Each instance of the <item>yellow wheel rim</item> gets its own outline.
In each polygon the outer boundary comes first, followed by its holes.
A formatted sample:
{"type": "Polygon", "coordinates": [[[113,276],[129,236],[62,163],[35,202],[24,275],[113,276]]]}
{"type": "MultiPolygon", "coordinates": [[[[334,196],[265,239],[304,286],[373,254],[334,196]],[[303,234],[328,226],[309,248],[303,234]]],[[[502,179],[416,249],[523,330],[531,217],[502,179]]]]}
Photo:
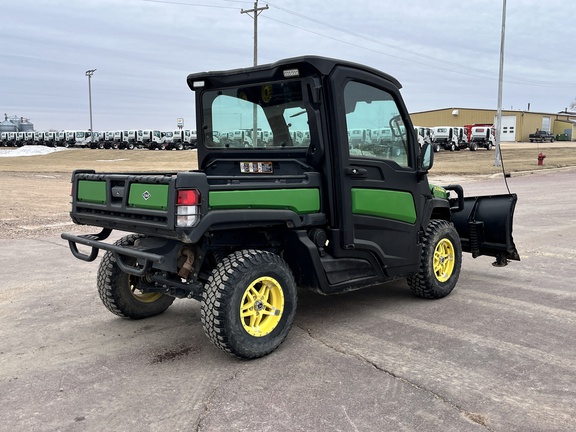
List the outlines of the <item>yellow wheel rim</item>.
{"type": "Polygon", "coordinates": [[[144,303],[151,303],[158,300],[162,295],[162,293],[153,292],[151,293],[143,293],[135,287],[136,286],[131,277],[129,279],[129,285],[130,291],[134,299],[144,303]]]}
{"type": "Polygon", "coordinates": [[[450,278],[454,270],[455,260],[455,256],[454,247],[451,241],[445,238],[436,245],[434,252],[433,265],[435,275],[438,281],[445,282],[450,278]]]}
{"type": "Polygon", "coordinates": [[[245,291],[240,306],[240,316],[243,326],[247,333],[255,337],[262,337],[267,335],[275,329],[281,318],[284,307],[284,298],[283,291],[279,283],[274,279],[270,277],[261,277],[252,282],[245,291]]]}

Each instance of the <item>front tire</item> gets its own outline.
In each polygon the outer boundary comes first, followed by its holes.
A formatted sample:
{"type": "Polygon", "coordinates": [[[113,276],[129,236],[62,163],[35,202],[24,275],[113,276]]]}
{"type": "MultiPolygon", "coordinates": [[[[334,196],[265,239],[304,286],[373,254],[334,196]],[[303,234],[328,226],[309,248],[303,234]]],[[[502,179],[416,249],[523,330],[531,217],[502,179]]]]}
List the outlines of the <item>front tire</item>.
{"type": "Polygon", "coordinates": [[[460,273],[462,262],[462,250],[459,236],[453,224],[443,220],[431,220],[427,228],[422,248],[419,272],[408,279],[408,285],[417,296],[430,299],[438,299],[448,296],[456,285],[460,273]]]}
{"type": "MultiPolygon", "coordinates": [[[[163,313],[173,302],[175,298],[161,293],[144,293],[138,290],[139,277],[125,273],[119,267],[113,253],[108,250],[103,257],[98,270],[97,283],[98,291],[101,299],[106,308],[116,315],[124,318],[137,319],[143,319],[163,313]]],[[[118,240],[113,244],[123,246],[132,246],[136,241],[144,236],[132,234],[118,240]]],[[[128,266],[135,264],[136,258],[123,257],[128,266]]]]}
{"type": "Polygon", "coordinates": [[[201,307],[201,319],[206,335],[220,349],[243,359],[252,359],[261,357],[275,350],[284,340],[290,331],[294,318],[297,302],[296,285],[291,270],[282,258],[270,252],[255,250],[242,250],[229,255],[221,260],[213,271],[205,287],[201,307]]]}

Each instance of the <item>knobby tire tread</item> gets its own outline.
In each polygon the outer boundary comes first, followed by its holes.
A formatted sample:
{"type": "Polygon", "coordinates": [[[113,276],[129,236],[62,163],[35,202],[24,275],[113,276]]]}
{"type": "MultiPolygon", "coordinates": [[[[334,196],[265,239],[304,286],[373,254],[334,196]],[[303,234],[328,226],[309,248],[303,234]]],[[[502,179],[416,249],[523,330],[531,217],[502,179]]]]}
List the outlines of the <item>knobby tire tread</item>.
{"type": "Polygon", "coordinates": [[[285,339],[291,329],[296,307],[296,288],[293,276],[289,268],[282,258],[275,254],[269,252],[256,250],[241,250],[233,253],[222,259],[213,271],[205,286],[201,308],[201,320],[206,334],[213,344],[222,350],[237,357],[245,359],[252,359],[261,357],[275,350],[285,339]],[[234,286],[238,279],[252,272],[259,267],[268,265],[272,265],[287,271],[288,283],[283,288],[285,297],[291,294],[285,290],[293,290],[293,299],[288,300],[294,303],[284,312],[288,314],[285,326],[281,330],[280,335],[275,338],[275,342],[268,346],[251,349],[247,344],[240,347],[238,341],[249,338],[242,328],[236,331],[232,330],[228,324],[231,304],[235,290],[245,290],[245,286],[234,286]],[[291,283],[293,287],[286,286],[291,283]]]}
{"type": "MultiPolygon", "coordinates": [[[[99,296],[102,302],[107,309],[114,314],[120,317],[130,319],[141,319],[160,314],[166,310],[173,302],[175,298],[165,295],[152,303],[137,306],[141,307],[134,308],[122,301],[117,292],[120,278],[124,277],[125,273],[121,271],[112,252],[106,252],[103,257],[99,266],[97,276],[97,285],[99,296]]],[[[132,234],[123,237],[115,242],[114,245],[125,246],[131,246],[137,240],[146,236],[138,234],[132,234]]]]}
{"type": "Polygon", "coordinates": [[[408,278],[407,281],[410,288],[417,296],[429,299],[438,299],[447,296],[453,289],[458,279],[461,267],[462,255],[460,240],[452,222],[434,219],[429,222],[422,247],[419,269],[418,273],[408,278]],[[454,238],[451,239],[455,249],[456,261],[454,270],[449,280],[444,284],[440,284],[435,278],[433,271],[433,257],[437,234],[441,231],[445,231],[448,230],[454,238]]]}

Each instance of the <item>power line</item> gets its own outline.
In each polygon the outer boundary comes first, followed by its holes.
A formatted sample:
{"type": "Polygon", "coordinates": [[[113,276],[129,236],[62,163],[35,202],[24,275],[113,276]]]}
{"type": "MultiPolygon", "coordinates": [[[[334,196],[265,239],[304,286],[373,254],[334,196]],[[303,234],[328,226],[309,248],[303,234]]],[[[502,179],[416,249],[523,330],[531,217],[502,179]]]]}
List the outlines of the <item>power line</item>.
{"type": "Polygon", "coordinates": [[[199,4],[182,2],[163,0],[142,0],[140,1],[152,3],[169,4],[188,6],[205,7],[209,8],[230,9],[237,10],[237,8],[236,7],[226,6],[210,5],[204,4],[199,4]]]}
{"type": "MultiPolygon", "coordinates": [[[[450,72],[457,72],[451,69],[445,67],[437,66],[432,66],[429,64],[421,61],[410,59],[396,55],[370,48],[350,42],[346,41],[301,27],[276,19],[267,16],[263,18],[270,20],[275,21],[288,26],[295,28],[342,43],[376,53],[380,54],[421,65],[434,67],[434,68],[450,72]]],[[[465,72],[459,71],[458,73],[478,78],[493,79],[490,77],[485,77],[465,72]]]]}
{"type": "MultiPolygon", "coordinates": [[[[418,64],[462,74],[482,78],[497,79],[497,73],[452,62],[440,59],[421,52],[411,50],[391,44],[357,33],[339,27],[282,7],[269,2],[268,4],[279,10],[298,17],[340,32],[380,45],[422,58],[426,58],[435,62],[442,63],[453,67],[483,74],[490,75],[490,77],[485,77],[463,72],[460,70],[448,69],[435,65],[375,50],[336,38],[332,37],[278,20],[268,17],[267,18],[302,30],[307,32],[331,39],[336,41],[400,59],[418,64]]],[[[519,84],[528,84],[541,87],[576,87],[576,83],[568,83],[532,80],[522,77],[511,75],[507,75],[507,82],[519,84]]]]}
{"type": "MultiPolygon", "coordinates": [[[[356,38],[360,39],[414,56],[418,58],[427,59],[432,62],[443,64],[448,67],[385,52],[347,41],[299,26],[268,16],[263,18],[338,42],[387,56],[427,67],[477,78],[493,80],[498,79],[498,73],[491,71],[472,67],[437,58],[428,54],[408,49],[363,35],[348,30],[268,2],[268,4],[278,10],[343,33],[356,38]]],[[[551,88],[576,87],[576,83],[558,82],[535,80],[508,74],[505,81],[509,83],[551,88]]],[[[237,7],[191,3],[167,0],[140,0],[145,2],[189,6],[237,10],[237,7]]],[[[230,3],[249,4],[249,1],[241,0],[221,0],[230,3]]]]}
{"type": "MultiPolygon", "coordinates": [[[[457,63],[452,62],[440,59],[421,52],[411,50],[391,44],[383,42],[380,40],[376,39],[338,27],[328,23],[308,17],[302,14],[269,3],[269,4],[282,11],[324,26],[367,41],[388,47],[400,51],[420,57],[424,57],[437,62],[461,68],[464,66],[457,63]]],[[[489,74],[494,74],[491,72],[476,68],[465,67],[467,69],[489,74]]],[[[396,57],[402,59],[409,60],[401,57],[396,57]]],[[[315,33],[321,35],[323,34],[317,33],[315,33]]]]}

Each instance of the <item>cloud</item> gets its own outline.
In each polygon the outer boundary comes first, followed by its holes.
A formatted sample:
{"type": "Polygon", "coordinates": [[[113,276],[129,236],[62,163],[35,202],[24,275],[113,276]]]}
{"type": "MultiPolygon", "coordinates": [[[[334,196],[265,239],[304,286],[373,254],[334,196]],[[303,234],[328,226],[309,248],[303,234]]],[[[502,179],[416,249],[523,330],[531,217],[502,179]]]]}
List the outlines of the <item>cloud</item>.
{"type": "MultiPolygon", "coordinates": [[[[10,115],[29,117],[38,130],[88,128],[88,83],[84,71],[97,68],[91,82],[94,128],[102,130],[133,128],[173,129],[179,116],[193,124],[194,95],[186,86],[187,73],[251,66],[253,59],[253,19],[239,10],[253,8],[253,2],[216,0],[164,1],[128,0],[21,0],[3,5],[0,33],[0,108],[10,115]]],[[[404,84],[403,93],[410,111],[419,111],[453,106],[496,108],[502,3],[491,0],[471,0],[465,3],[455,0],[388,2],[373,0],[357,3],[339,0],[319,4],[297,0],[275,0],[259,16],[259,63],[273,62],[285,57],[313,54],[335,57],[366,64],[392,74],[404,84]]],[[[572,34],[576,2],[518,0],[508,3],[506,32],[504,106],[524,109],[529,102],[535,111],[555,112],[563,109],[576,97],[575,56],[572,34]]]]}

